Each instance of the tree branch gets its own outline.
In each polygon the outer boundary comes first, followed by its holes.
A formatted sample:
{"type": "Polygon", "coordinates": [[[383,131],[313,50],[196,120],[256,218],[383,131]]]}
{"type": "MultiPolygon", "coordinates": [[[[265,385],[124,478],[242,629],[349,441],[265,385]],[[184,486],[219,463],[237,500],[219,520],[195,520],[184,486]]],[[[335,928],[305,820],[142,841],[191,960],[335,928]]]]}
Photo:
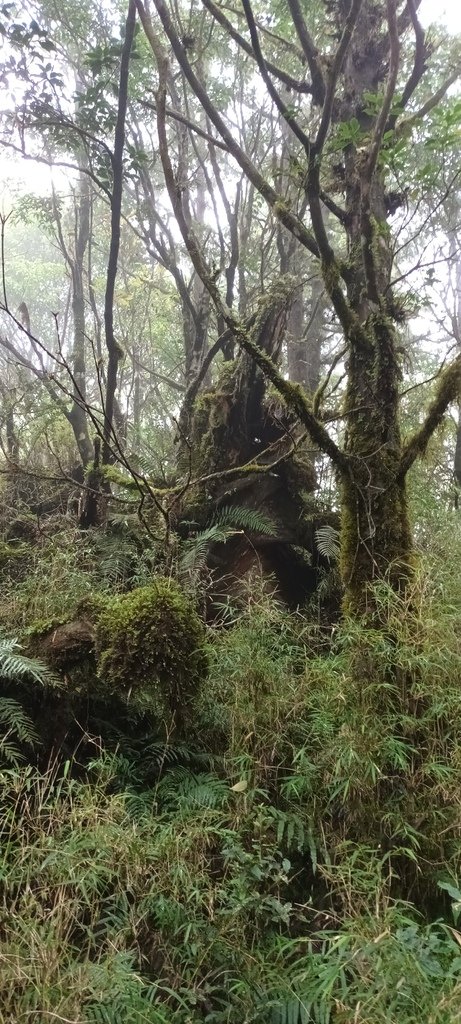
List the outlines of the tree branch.
{"type": "MultiPolygon", "coordinates": [[[[238,44],[241,49],[254,59],[257,59],[251,46],[239,32],[234,27],[229,19],[225,16],[220,8],[211,0],[202,0],[203,5],[212,14],[215,19],[226,31],[234,41],[238,44]]],[[[300,81],[296,79],[282,69],[270,62],[266,62],[267,69],[287,87],[299,93],[310,94],[312,91],[312,85],[304,81],[300,81]]]]}
{"type": "Polygon", "coordinates": [[[444,371],[440,377],[435,396],[428,409],[424,423],[407,442],[403,450],[397,480],[402,481],[417,458],[423,455],[432,436],[442,421],[450,404],[461,396],[461,353],[444,371]]]}
{"type": "MultiPolygon", "coordinates": [[[[283,197],[275,190],[258,170],[252,161],[231,134],[225,122],[211,101],[206,89],[197,77],[188,59],[186,51],[174,28],[169,13],[163,0],[154,0],[158,14],[176,57],[192,89],[201,103],[206,113],[226,144],[231,154],[271,208],[272,212],[312,255],[319,257],[319,252],[315,239],[296,215],[292,213],[283,197]]],[[[153,49],[152,39],[155,35],[150,18],[141,0],[136,0],[136,4],[145,33],[153,49]]]]}
{"type": "Polygon", "coordinates": [[[426,60],[429,55],[429,51],[426,45],[425,38],[425,33],[418,19],[416,6],[414,0],[407,0],[407,6],[413,27],[415,36],[415,51],[413,67],[398,104],[404,109],[410,98],[417,87],[426,69],[426,60]]]}
{"type": "Polygon", "coordinates": [[[424,117],[443,99],[448,90],[460,77],[460,68],[458,67],[452,73],[442,84],[436,91],[416,112],[397,122],[396,131],[396,135],[400,136],[424,117]]]}
{"type": "Polygon", "coordinates": [[[329,129],[337,83],[343,64],[362,5],[363,0],[352,0],[350,8],[344,27],[332,64],[328,78],[320,124],[315,142],[313,147],[317,156],[321,154],[329,129]]]}
{"type": "Polygon", "coordinates": [[[254,17],[250,2],[250,0],[242,0],[242,2],[250,33],[254,53],[260,72],[269,94],[275,105],[291,130],[303,147],[308,155],[311,147],[309,138],[299,125],[293,114],[283,101],[273,84],[268,73],[267,67],[261,49],[254,17]]]}
{"type": "Polygon", "coordinates": [[[312,95],[313,103],[319,106],[323,104],[325,96],[325,82],[318,50],[305,22],[301,7],[299,0],[288,0],[288,4],[296,31],[308,64],[312,80],[312,95]]]}
{"type": "MultiPolygon", "coordinates": [[[[168,106],[166,112],[167,116],[189,128],[189,130],[200,136],[202,138],[227,153],[229,148],[220,140],[216,138],[197,125],[184,115],[168,106]]],[[[141,106],[156,112],[156,104],[146,100],[141,100],[140,103],[141,106]]]]}
{"type": "Polygon", "coordinates": [[[396,11],[396,0],[387,0],[387,15],[390,45],[390,61],[388,78],[384,98],[374,129],[366,161],[366,173],[368,185],[371,182],[376,166],[382,142],[383,135],[388,121],[396,86],[399,67],[400,47],[396,11]]]}

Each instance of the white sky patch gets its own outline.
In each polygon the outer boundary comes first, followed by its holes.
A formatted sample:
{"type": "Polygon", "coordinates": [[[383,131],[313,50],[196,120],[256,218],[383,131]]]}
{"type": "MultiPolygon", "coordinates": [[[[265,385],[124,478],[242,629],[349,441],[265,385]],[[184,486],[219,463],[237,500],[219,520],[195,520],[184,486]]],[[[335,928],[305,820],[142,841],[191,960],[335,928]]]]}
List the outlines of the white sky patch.
{"type": "Polygon", "coordinates": [[[434,3],[434,0],[422,0],[418,13],[422,22],[425,27],[434,22],[442,22],[452,34],[461,33],[461,5],[460,0],[444,0],[440,3],[434,3]]]}

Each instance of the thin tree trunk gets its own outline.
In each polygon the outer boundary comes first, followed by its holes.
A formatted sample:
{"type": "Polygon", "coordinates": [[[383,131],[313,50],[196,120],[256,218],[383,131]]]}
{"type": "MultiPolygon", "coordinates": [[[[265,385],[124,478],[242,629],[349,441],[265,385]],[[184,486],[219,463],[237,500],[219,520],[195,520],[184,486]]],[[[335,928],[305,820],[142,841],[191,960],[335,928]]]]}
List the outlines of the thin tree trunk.
{"type": "Polygon", "coordinates": [[[102,460],[105,465],[113,459],[111,443],[114,426],[114,412],[118,365],[123,356],[123,352],[115,337],[114,328],[114,298],[120,242],[120,229],[123,181],[123,157],[125,141],[125,122],[127,109],[129,64],[136,19],[136,0],[129,0],[120,70],[117,118],[116,124],[113,157],[113,181],[111,201],[111,234],[104,307],[105,336],[108,358],[104,419],[104,442],[102,460]]]}

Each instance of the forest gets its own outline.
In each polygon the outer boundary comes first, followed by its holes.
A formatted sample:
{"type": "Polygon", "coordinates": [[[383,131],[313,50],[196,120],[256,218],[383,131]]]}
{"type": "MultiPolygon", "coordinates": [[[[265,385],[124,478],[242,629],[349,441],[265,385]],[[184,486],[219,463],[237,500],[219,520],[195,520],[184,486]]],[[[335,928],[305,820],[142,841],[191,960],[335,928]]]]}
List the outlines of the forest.
{"type": "Polygon", "coordinates": [[[449,16],[422,0],[82,0],[0,3],[0,171],[0,1023],[15,1024],[461,1024],[461,38],[449,16]]]}

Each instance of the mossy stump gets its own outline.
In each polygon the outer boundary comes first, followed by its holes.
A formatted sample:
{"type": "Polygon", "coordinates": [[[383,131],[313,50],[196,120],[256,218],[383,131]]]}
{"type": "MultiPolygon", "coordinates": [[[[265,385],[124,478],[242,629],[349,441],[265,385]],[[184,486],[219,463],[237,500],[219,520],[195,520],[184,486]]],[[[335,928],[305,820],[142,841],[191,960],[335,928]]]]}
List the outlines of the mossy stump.
{"type": "Polygon", "coordinates": [[[149,585],[112,599],[100,613],[96,627],[96,649],[98,673],[105,686],[118,695],[129,695],[151,710],[160,721],[181,729],[190,704],[207,672],[207,656],[205,646],[205,626],[199,617],[191,600],[172,579],[158,577],[149,585]]]}

